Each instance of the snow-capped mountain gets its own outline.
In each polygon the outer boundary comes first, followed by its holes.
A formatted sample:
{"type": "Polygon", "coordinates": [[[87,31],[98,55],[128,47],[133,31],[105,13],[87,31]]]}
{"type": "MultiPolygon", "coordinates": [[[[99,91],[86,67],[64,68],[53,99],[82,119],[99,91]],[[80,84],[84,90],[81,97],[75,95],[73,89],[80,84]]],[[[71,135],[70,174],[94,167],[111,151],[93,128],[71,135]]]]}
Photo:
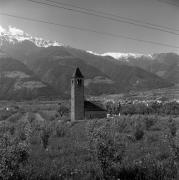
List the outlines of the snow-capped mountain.
{"type": "Polygon", "coordinates": [[[24,31],[11,26],[8,27],[8,29],[4,29],[1,25],[0,27],[0,45],[1,47],[4,42],[10,42],[8,43],[14,44],[25,41],[26,40],[33,42],[36,46],[40,47],[44,47],[46,48],[52,46],[62,46],[62,44],[56,41],[53,41],[45,40],[42,38],[37,37],[33,37],[27,33],[24,32],[24,31]]]}
{"type": "MultiPolygon", "coordinates": [[[[3,28],[0,24],[0,45],[1,47],[4,42],[12,43],[10,44],[15,44],[27,40],[34,43],[36,46],[40,47],[44,47],[46,48],[52,46],[64,46],[63,44],[56,41],[44,40],[43,38],[37,37],[33,37],[27,33],[22,30],[15,27],[9,26],[8,29],[3,28]]],[[[129,58],[133,58],[136,59],[142,57],[146,57],[150,59],[153,59],[153,55],[149,55],[130,53],[123,53],[109,52],[101,54],[92,51],[88,51],[86,52],[97,56],[104,56],[102,57],[108,56],[112,57],[115,59],[123,61],[128,61],[129,58]]]]}
{"type": "MultiPolygon", "coordinates": [[[[46,96],[50,91],[55,96],[61,96],[68,97],[70,93],[70,79],[76,66],[80,67],[86,79],[85,85],[87,94],[97,95],[104,94],[113,94],[132,91],[130,90],[144,90],[174,86],[174,83],[178,83],[178,56],[175,54],[164,54],[148,55],[128,53],[108,53],[100,54],[73,48],[69,46],[65,46],[60,43],[51,41],[46,41],[41,38],[35,38],[19,29],[9,26],[7,30],[0,26],[0,60],[3,62],[0,69],[4,70],[7,66],[5,75],[10,81],[3,80],[4,85],[0,88],[4,90],[0,94],[0,100],[2,95],[3,97],[7,89],[11,85],[11,89],[20,90],[19,97],[26,97],[27,90],[32,89],[32,97],[39,95],[38,89],[44,88],[43,92],[46,96]],[[31,76],[25,71],[25,67],[30,70],[35,77],[27,81],[27,77],[31,76]],[[13,69],[16,67],[13,63],[15,60],[19,62],[18,64],[25,65],[21,68],[13,69]],[[7,58],[15,59],[8,62],[7,58]]],[[[8,97],[12,97],[15,95],[10,91],[8,97]]]]}
{"type": "Polygon", "coordinates": [[[135,58],[145,57],[152,58],[152,55],[148,54],[150,55],[139,54],[129,53],[119,53],[111,52],[113,53],[107,52],[109,53],[100,54],[103,56],[110,56],[116,59],[121,59],[122,58],[123,59],[134,58],[137,59],[135,58]]]}
{"type": "Polygon", "coordinates": [[[147,55],[143,54],[127,53],[110,52],[109,52],[101,54],[97,53],[96,53],[92,51],[87,51],[88,53],[99,56],[105,56],[103,57],[108,56],[109,56],[115,59],[119,60],[123,60],[128,61],[128,58],[132,58],[136,59],[138,58],[145,57],[151,59],[153,59],[153,55],[149,54],[147,55]]]}
{"type": "Polygon", "coordinates": [[[141,68],[156,75],[169,81],[170,82],[177,83],[178,85],[179,81],[179,55],[175,53],[160,53],[144,55],[144,54],[124,53],[120,53],[110,52],[102,54],[98,54],[94,52],[90,51],[87,52],[96,56],[96,54],[99,58],[100,56],[108,58],[109,57],[113,58],[119,62],[126,65],[130,66],[137,67],[141,68]]]}

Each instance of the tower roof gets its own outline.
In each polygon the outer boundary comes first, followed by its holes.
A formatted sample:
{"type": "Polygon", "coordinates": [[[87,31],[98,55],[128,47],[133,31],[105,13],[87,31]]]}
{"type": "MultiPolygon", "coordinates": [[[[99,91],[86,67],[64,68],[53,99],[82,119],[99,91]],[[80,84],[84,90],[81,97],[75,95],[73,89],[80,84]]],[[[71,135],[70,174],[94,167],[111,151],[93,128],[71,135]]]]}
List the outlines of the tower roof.
{"type": "Polygon", "coordinates": [[[101,106],[96,104],[96,103],[88,101],[85,100],[84,103],[84,107],[85,111],[106,111],[102,106],[101,104],[101,106]]]}
{"type": "Polygon", "coordinates": [[[77,67],[72,77],[75,78],[84,78],[84,77],[81,72],[79,68],[77,67]]]}

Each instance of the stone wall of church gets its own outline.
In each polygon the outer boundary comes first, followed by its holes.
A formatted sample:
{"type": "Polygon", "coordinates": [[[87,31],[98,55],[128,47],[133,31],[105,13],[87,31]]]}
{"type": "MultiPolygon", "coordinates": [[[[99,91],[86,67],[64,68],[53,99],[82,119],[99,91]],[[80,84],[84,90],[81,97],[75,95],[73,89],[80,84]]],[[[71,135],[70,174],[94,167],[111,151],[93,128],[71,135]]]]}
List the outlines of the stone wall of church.
{"type": "Polygon", "coordinates": [[[71,80],[71,119],[72,121],[77,120],[83,120],[84,118],[84,80],[81,78],[79,78],[75,79],[75,78],[71,80]]]}
{"type": "Polygon", "coordinates": [[[102,118],[106,118],[107,117],[107,113],[104,111],[85,111],[85,119],[93,119],[98,118],[96,119],[100,118],[98,119],[102,118]]]}

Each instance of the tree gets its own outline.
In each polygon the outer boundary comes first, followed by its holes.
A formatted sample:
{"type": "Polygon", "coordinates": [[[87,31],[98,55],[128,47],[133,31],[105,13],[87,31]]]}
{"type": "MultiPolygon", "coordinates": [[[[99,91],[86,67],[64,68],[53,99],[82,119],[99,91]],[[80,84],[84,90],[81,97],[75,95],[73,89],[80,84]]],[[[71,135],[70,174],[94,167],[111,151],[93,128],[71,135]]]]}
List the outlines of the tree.
{"type": "Polygon", "coordinates": [[[49,143],[50,134],[51,134],[50,130],[48,126],[44,126],[42,130],[41,129],[41,134],[40,135],[42,144],[45,150],[46,148],[47,150],[47,147],[49,143]]]}
{"type": "Polygon", "coordinates": [[[112,114],[112,109],[113,103],[110,101],[108,101],[105,106],[106,106],[107,112],[110,114],[112,114]]]}
{"type": "Polygon", "coordinates": [[[64,105],[60,105],[60,107],[58,109],[58,115],[59,113],[60,117],[64,117],[63,116],[68,114],[69,113],[69,109],[65,106],[64,105]]]}
{"type": "Polygon", "coordinates": [[[29,156],[29,146],[28,142],[25,141],[21,142],[18,138],[14,138],[14,137],[7,133],[0,137],[0,179],[22,179],[21,167],[27,164],[29,156]]]}

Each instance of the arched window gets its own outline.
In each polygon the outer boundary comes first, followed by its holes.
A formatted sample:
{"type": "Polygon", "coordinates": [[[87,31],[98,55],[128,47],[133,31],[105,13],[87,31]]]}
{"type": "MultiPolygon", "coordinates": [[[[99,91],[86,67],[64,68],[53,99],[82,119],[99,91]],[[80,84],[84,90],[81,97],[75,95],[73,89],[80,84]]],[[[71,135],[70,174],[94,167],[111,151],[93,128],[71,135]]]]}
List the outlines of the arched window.
{"type": "Polygon", "coordinates": [[[82,81],[81,79],[77,79],[77,84],[80,85],[81,85],[82,81]]]}

